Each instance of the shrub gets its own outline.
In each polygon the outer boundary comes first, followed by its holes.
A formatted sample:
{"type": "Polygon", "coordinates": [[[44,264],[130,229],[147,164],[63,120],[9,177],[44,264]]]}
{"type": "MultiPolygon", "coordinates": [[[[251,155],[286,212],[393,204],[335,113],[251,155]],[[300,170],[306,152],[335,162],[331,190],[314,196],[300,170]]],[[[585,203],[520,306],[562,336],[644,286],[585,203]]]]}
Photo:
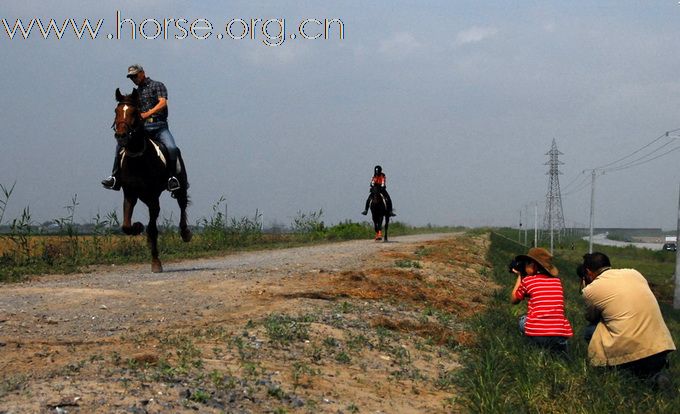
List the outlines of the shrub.
{"type": "Polygon", "coordinates": [[[347,220],[329,228],[327,231],[327,235],[328,239],[333,240],[339,239],[340,240],[344,240],[364,238],[368,238],[372,237],[372,228],[371,228],[365,224],[359,223],[355,223],[349,220],[347,220]]]}

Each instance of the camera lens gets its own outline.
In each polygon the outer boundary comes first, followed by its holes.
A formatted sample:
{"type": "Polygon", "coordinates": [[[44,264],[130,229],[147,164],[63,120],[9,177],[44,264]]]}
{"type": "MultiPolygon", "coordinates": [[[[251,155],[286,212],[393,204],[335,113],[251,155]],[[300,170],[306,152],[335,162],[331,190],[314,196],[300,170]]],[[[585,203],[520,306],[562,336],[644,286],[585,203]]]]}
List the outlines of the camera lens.
{"type": "Polygon", "coordinates": [[[578,265],[576,269],[576,273],[579,277],[581,279],[585,279],[586,275],[586,270],[584,265],[582,264],[580,265],[578,265]]]}

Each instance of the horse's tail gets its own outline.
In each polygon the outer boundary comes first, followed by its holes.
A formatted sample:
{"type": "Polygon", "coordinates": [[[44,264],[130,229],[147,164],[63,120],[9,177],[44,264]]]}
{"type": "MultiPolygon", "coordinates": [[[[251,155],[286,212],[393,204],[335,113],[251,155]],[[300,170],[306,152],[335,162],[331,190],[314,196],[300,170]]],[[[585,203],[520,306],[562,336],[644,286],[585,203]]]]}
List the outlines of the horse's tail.
{"type": "Polygon", "coordinates": [[[178,147],[177,152],[177,159],[180,164],[180,173],[178,178],[182,184],[182,187],[186,189],[189,187],[188,176],[183,158],[180,150],[178,147]]]}

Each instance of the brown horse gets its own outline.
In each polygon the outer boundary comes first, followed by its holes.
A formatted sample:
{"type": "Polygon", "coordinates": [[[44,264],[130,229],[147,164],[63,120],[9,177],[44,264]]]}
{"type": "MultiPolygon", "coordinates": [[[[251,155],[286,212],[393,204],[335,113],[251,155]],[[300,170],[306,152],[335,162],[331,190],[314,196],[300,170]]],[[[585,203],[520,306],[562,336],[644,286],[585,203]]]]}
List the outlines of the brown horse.
{"type": "MultiPolygon", "coordinates": [[[[151,250],[153,272],[162,272],[162,265],[159,257],[157,244],[158,230],[156,222],[160,212],[159,197],[166,188],[169,174],[165,164],[166,156],[161,146],[145,136],[143,125],[139,109],[139,97],[136,89],[129,95],[123,95],[116,88],[116,99],[118,103],[113,127],[116,139],[123,152],[119,175],[124,197],[124,206],[122,231],[129,235],[137,235],[144,231],[144,225],[139,222],[132,223],[133,210],[139,199],[149,208],[149,221],[146,228],[147,240],[151,250]]],[[[192,234],[187,225],[186,209],[189,202],[187,191],[188,184],[186,172],[181,156],[179,156],[181,171],[178,177],[182,187],[173,193],[180,207],[180,233],[183,241],[187,242],[191,240],[192,234]]]]}

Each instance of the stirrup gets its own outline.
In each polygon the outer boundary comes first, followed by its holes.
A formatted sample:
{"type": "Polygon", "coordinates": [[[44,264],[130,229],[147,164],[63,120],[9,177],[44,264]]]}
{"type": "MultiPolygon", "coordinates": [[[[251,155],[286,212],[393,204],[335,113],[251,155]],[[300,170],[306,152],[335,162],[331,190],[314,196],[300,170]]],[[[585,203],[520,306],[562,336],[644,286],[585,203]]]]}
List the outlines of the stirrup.
{"type": "Polygon", "coordinates": [[[117,185],[117,181],[115,176],[110,176],[104,180],[101,181],[102,186],[107,189],[117,191],[121,188],[117,185]]]}
{"type": "Polygon", "coordinates": [[[180,189],[181,187],[179,182],[177,178],[173,176],[168,179],[167,187],[168,191],[173,192],[180,189]]]}

